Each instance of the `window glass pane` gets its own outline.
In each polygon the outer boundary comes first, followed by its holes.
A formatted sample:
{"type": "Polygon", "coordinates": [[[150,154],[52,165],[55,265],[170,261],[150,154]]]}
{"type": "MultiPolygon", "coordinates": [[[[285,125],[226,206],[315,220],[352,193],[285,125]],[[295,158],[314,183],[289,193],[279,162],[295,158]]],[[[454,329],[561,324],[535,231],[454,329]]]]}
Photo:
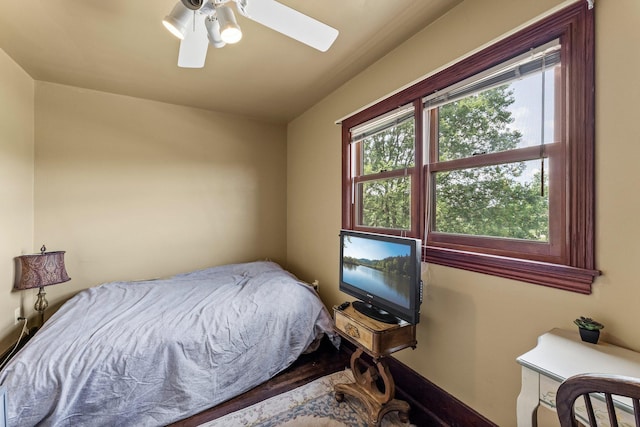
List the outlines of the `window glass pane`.
{"type": "Polygon", "coordinates": [[[521,137],[518,147],[538,145],[542,143],[551,143],[555,141],[555,102],[555,73],[559,66],[547,70],[544,73],[540,72],[512,83],[510,87],[513,92],[514,103],[507,108],[512,114],[513,122],[508,126],[511,130],[519,132],[521,137]],[[544,85],[544,94],[541,90],[544,85]]]}
{"type": "Polygon", "coordinates": [[[358,225],[369,227],[399,229],[409,230],[411,226],[410,218],[411,208],[411,178],[408,176],[399,177],[375,180],[359,183],[357,191],[359,198],[358,203],[361,208],[360,211],[361,215],[358,225]]]}
{"type": "MultiPolygon", "coordinates": [[[[544,176],[544,189],[541,188],[542,170],[540,160],[529,161],[435,173],[435,206],[434,231],[447,233],[520,239],[544,242],[548,242],[549,224],[549,202],[548,175],[544,176]]],[[[544,171],[548,170],[548,164],[545,160],[544,171]]]]}
{"type": "Polygon", "coordinates": [[[414,116],[406,117],[401,121],[361,140],[363,162],[362,167],[363,175],[413,167],[415,163],[415,145],[414,116]]]}
{"type": "Polygon", "coordinates": [[[468,157],[475,155],[498,152],[555,141],[555,115],[555,73],[561,65],[555,66],[503,85],[482,91],[438,107],[438,161],[445,161],[468,157]]]}

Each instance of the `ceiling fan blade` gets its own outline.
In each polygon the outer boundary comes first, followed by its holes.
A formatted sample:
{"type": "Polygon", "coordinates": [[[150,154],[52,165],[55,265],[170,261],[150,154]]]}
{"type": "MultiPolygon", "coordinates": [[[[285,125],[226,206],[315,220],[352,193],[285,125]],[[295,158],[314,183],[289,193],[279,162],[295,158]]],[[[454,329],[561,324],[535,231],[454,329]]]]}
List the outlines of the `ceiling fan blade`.
{"type": "Polygon", "coordinates": [[[207,33],[203,15],[194,14],[193,20],[186,31],[184,39],[181,41],[178,58],[178,66],[185,68],[200,68],[204,67],[208,47],[208,43],[207,33]]]}
{"type": "Polygon", "coordinates": [[[246,17],[323,52],[328,50],[338,36],[338,30],[299,12],[274,0],[249,0],[244,10],[246,17]]]}

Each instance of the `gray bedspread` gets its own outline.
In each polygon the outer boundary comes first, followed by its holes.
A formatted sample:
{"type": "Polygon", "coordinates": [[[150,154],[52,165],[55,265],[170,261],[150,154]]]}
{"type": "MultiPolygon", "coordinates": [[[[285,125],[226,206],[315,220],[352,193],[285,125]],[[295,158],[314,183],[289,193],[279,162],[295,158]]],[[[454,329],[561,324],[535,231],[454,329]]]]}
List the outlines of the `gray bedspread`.
{"type": "Polygon", "coordinates": [[[229,399],[267,380],[290,365],[317,338],[326,332],[334,341],[330,316],[313,290],[276,264],[268,261],[222,266],[179,275],[168,279],[137,282],[114,282],[84,290],[64,304],[0,373],[0,383],[8,389],[9,426],[160,426],[182,419],[229,399]]]}

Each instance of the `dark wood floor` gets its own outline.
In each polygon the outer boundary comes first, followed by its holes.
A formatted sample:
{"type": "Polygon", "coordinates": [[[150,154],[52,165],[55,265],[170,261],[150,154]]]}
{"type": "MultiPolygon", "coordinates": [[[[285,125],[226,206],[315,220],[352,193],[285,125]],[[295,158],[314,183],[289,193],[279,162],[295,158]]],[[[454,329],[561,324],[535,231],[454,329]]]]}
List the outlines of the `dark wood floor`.
{"type": "Polygon", "coordinates": [[[252,405],[266,399],[293,389],[326,375],[342,370],[349,365],[350,352],[338,351],[325,337],[318,350],[311,354],[303,355],[290,367],[267,382],[235,398],[181,421],[175,423],[170,426],[190,427],[196,426],[238,410],[252,405]]]}

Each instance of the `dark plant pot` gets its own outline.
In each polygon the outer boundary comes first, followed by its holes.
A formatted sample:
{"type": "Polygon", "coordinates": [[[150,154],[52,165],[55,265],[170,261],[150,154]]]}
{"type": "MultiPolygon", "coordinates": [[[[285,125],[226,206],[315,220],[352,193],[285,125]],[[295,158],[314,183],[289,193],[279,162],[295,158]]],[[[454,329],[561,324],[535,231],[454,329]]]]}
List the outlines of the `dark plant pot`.
{"type": "Polygon", "coordinates": [[[599,337],[600,334],[600,330],[590,330],[582,328],[579,328],[579,330],[582,341],[587,342],[594,344],[597,344],[599,337]]]}

